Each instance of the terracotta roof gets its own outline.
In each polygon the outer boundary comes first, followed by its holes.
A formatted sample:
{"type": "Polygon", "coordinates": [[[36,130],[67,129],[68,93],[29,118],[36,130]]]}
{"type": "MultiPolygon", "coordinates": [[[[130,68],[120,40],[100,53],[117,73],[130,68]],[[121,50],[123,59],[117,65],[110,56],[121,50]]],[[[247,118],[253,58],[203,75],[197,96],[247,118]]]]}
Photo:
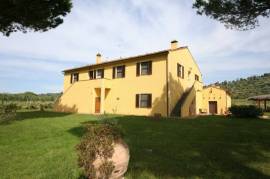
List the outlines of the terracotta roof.
{"type": "Polygon", "coordinates": [[[249,96],[248,100],[270,100],[270,94],[265,94],[267,95],[261,95],[250,97],[249,96]]]}
{"type": "MultiPolygon", "coordinates": [[[[107,64],[118,62],[122,62],[127,60],[134,59],[141,57],[155,55],[160,54],[164,54],[168,53],[171,49],[166,49],[168,50],[165,50],[149,53],[144,54],[140,55],[133,56],[122,58],[117,59],[108,61],[105,61],[101,63],[97,64],[90,64],[78,67],[67,69],[62,71],[64,72],[68,72],[81,69],[89,67],[100,66],[106,64],[107,64]]],[[[182,46],[184,47],[180,47],[176,49],[174,50],[176,50],[184,48],[187,48],[187,46],[182,46]]]]}

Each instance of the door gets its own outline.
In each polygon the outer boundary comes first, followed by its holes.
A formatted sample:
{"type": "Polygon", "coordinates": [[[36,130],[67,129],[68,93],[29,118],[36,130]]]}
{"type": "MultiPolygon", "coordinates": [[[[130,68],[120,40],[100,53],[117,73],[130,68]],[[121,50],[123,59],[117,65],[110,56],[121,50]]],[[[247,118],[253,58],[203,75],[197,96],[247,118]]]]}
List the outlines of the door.
{"type": "Polygon", "coordinates": [[[212,114],[217,114],[217,101],[209,101],[209,113],[212,114]]]}
{"type": "Polygon", "coordinates": [[[100,101],[101,101],[100,97],[96,97],[95,100],[95,113],[100,113],[100,101]]]}

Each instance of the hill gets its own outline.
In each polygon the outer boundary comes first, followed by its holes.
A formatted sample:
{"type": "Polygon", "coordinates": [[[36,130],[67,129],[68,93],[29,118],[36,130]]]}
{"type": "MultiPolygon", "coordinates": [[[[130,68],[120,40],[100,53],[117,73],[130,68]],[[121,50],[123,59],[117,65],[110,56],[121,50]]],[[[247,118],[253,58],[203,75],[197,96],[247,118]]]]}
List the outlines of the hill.
{"type": "Polygon", "coordinates": [[[236,80],[230,81],[228,81],[218,82],[214,84],[226,89],[230,92],[231,92],[233,100],[234,99],[245,99],[251,96],[261,95],[266,94],[270,94],[270,73],[265,73],[265,74],[258,76],[253,76],[246,78],[241,78],[236,80]]]}
{"type": "Polygon", "coordinates": [[[55,101],[56,99],[60,94],[61,93],[50,93],[40,94],[36,94],[32,92],[26,92],[22,93],[15,93],[17,94],[9,93],[0,93],[0,101],[55,101]]]}

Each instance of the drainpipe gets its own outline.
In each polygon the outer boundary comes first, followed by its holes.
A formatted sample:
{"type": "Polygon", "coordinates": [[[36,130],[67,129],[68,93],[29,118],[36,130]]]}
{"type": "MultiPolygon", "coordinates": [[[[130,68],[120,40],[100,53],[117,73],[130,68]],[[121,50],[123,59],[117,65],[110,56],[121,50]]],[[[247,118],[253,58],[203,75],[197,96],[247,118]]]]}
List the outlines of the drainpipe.
{"type": "Polygon", "coordinates": [[[166,108],[167,106],[167,117],[169,117],[169,81],[168,66],[168,56],[167,54],[166,63],[166,90],[167,104],[166,108]]]}

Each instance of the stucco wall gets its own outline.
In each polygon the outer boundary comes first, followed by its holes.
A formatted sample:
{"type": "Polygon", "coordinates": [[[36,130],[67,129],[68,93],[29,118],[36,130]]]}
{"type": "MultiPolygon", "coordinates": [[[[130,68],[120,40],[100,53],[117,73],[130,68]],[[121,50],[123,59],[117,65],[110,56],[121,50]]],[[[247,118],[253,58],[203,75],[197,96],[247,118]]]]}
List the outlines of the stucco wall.
{"type": "Polygon", "coordinates": [[[209,113],[209,101],[217,101],[217,113],[220,114],[226,114],[226,113],[231,105],[231,99],[227,92],[224,90],[218,87],[208,87],[203,89],[203,104],[202,108],[208,115],[209,113]]]}
{"type": "Polygon", "coordinates": [[[188,48],[181,48],[176,50],[171,50],[168,56],[169,70],[169,80],[170,106],[170,112],[174,109],[184,92],[188,90],[194,85],[195,81],[195,75],[196,73],[199,77],[199,81],[196,85],[196,89],[190,93],[185,102],[181,108],[181,116],[183,117],[188,116],[189,112],[189,108],[193,106],[192,102],[195,98],[195,105],[196,105],[195,109],[196,113],[198,112],[198,108],[197,103],[201,105],[201,95],[197,96],[197,98],[196,99],[197,92],[199,92],[202,88],[202,75],[199,69],[188,48]],[[177,76],[177,65],[178,63],[183,66],[184,66],[184,79],[181,78],[177,76]]]}
{"type": "Polygon", "coordinates": [[[218,113],[223,115],[231,104],[230,97],[223,89],[213,88],[211,94],[209,88],[203,89],[202,75],[188,48],[179,48],[174,50],[170,50],[167,54],[157,54],[149,56],[138,57],[131,60],[127,60],[119,62],[104,64],[99,67],[91,67],[72,72],[79,72],[79,82],[70,83],[70,72],[66,72],[64,76],[64,87],[63,94],[59,99],[56,108],[59,111],[69,111],[81,113],[95,113],[95,97],[101,96],[103,90],[105,93],[101,112],[132,115],[154,115],[156,112],[166,117],[167,113],[167,97],[166,74],[166,70],[168,70],[169,108],[169,116],[178,107],[180,111],[177,113],[183,117],[191,115],[195,115],[204,110],[209,113],[208,101],[218,101],[218,113]],[[136,94],[141,94],[144,93],[152,93],[152,108],[136,108],[135,104],[136,100],[136,94]],[[136,76],[136,62],[152,61],[152,75],[136,76]],[[112,79],[112,66],[126,65],[125,78],[120,78],[112,79]],[[104,67],[104,79],[89,80],[88,70],[100,69],[104,67]],[[177,64],[184,66],[184,79],[177,76],[177,64]],[[177,106],[181,98],[185,99],[182,105],[177,106]],[[195,74],[199,76],[199,81],[195,81],[195,74]],[[186,98],[183,98],[183,94],[188,91],[186,98]]]}
{"type": "Polygon", "coordinates": [[[80,73],[79,78],[79,82],[75,82],[74,84],[70,84],[70,73],[66,73],[64,76],[64,92],[58,103],[58,111],[62,107],[66,109],[75,108],[75,112],[84,113],[95,113],[95,97],[98,96],[95,89],[100,88],[106,88],[106,93],[104,103],[103,105],[105,113],[129,114],[138,115],[152,115],[156,113],[161,113],[164,117],[167,113],[166,108],[166,61],[167,55],[157,55],[159,56],[148,57],[136,59],[135,61],[127,61],[124,63],[116,63],[112,65],[104,65],[104,79],[89,80],[88,72],[90,69],[76,71],[80,73]],[[135,108],[135,94],[150,93],[152,94],[152,108],[135,108]],[[152,61],[152,75],[136,76],[136,63],[142,61],[152,61]],[[119,65],[126,65],[125,78],[120,78],[112,79],[112,67],[119,65]]]}

